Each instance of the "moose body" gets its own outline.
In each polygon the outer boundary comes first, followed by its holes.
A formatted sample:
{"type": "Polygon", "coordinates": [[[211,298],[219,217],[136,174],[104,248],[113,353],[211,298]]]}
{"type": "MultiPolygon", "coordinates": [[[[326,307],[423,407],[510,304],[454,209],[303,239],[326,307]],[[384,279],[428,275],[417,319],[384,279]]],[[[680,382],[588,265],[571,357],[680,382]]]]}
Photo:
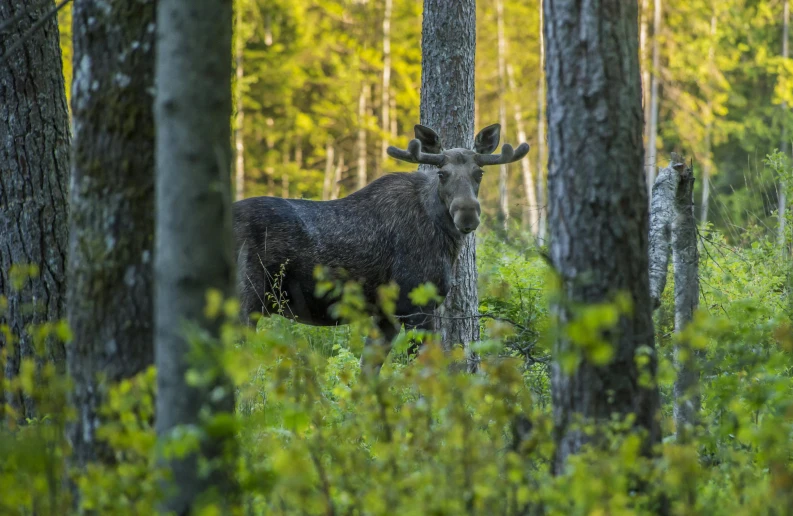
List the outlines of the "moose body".
{"type": "Polygon", "coordinates": [[[284,315],[306,324],[335,325],[342,322],[332,316],[330,309],[333,299],[315,296],[315,267],[321,265],[332,271],[343,271],[344,276],[361,284],[364,297],[377,321],[386,351],[399,329],[377,310],[377,288],[393,281],[399,286],[399,292],[394,315],[409,328],[431,329],[433,306],[417,307],[411,301],[408,294],[416,287],[427,282],[433,283],[442,297],[451,289],[452,271],[464,237],[478,226],[480,209],[477,197],[482,173],[481,166],[519,159],[529,151],[525,143],[514,153],[506,144],[501,155],[490,155],[498,144],[500,126],[496,124],[482,130],[477,137],[474,150],[460,149],[442,150],[439,137],[429,128],[416,126],[416,138],[406,151],[389,147],[389,154],[398,159],[432,165],[433,170],[384,175],[357,192],[339,200],[321,201],[259,197],[237,201],[233,207],[233,223],[238,263],[238,276],[242,315],[246,318],[257,311],[268,316],[273,297],[286,300],[284,315]]]}

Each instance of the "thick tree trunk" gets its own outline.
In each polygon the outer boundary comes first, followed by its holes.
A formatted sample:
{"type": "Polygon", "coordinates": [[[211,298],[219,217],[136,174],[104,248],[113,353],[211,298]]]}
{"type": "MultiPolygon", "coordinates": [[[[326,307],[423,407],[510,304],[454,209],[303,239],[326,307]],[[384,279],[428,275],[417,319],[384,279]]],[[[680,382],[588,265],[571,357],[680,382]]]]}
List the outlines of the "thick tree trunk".
{"type": "Polygon", "coordinates": [[[654,0],[653,36],[652,43],[652,64],[650,94],[650,117],[647,138],[646,159],[648,175],[647,176],[647,183],[651,189],[655,181],[657,166],[657,155],[656,144],[658,120],[658,108],[659,100],[658,96],[660,64],[660,48],[659,39],[661,24],[661,0],[654,0]]]}
{"type": "MultiPolygon", "coordinates": [[[[231,110],[232,3],[207,0],[159,0],[157,22],[156,92],[155,113],[156,126],[157,212],[155,267],[155,336],[158,394],[156,409],[156,428],[163,445],[167,445],[175,430],[183,425],[203,425],[216,414],[234,412],[234,390],[219,367],[216,344],[222,320],[205,313],[207,294],[211,289],[226,297],[233,297],[235,282],[230,207],[230,172],[232,159],[230,126],[231,110]],[[213,378],[207,384],[189,385],[185,373],[195,367],[203,377],[213,378]],[[193,324],[203,329],[200,337],[188,340],[185,332],[193,324]],[[193,345],[200,346],[202,359],[191,360],[193,345]]],[[[185,458],[168,460],[173,475],[162,508],[182,515],[197,512],[201,502],[220,503],[220,513],[231,513],[237,491],[234,477],[236,448],[234,432],[219,432],[216,424],[212,438],[202,438],[200,451],[189,453],[185,458]],[[199,467],[199,455],[212,463],[209,472],[199,467]]]]}
{"type": "Polygon", "coordinates": [[[545,243],[547,231],[547,217],[548,201],[546,193],[546,171],[547,167],[546,148],[546,135],[545,126],[547,118],[545,107],[545,85],[546,81],[545,62],[544,17],[543,0],[539,3],[539,45],[540,49],[538,91],[538,106],[537,149],[538,162],[537,169],[537,188],[538,222],[537,239],[540,244],[545,243]]]}
{"type": "MultiPolygon", "coordinates": [[[[675,332],[680,334],[691,321],[698,306],[699,291],[697,229],[694,214],[693,192],[694,182],[693,169],[685,165],[683,158],[679,158],[673,154],[673,160],[684,163],[679,172],[679,183],[675,200],[675,210],[676,214],[672,228],[672,245],[675,291],[675,332]]],[[[697,350],[692,349],[688,340],[683,340],[675,346],[675,360],[678,372],[674,387],[675,400],[674,411],[677,438],[678,442],[686,442],[690,435],[692,427],[697,424],[700,407],[699,379],[699,360],[701,353],[697,350]]]]}
{"type": "MultiPolygon", "coordinates": [[[[0,418],[6,401],[13,411],[12,418],[20,422],[38,415],[32,399],[18,392],[3,392],[3,376],[7,381],[18,376],[22,360],[34,360],[40,366],[48,361],[64,366],[65,352],[63,342],[48,341],[43,355],[36,352],[28,329],[48,322],[57,322],[64,314],[65,278],[67,239],[70,128],[65,93],[57,17],[51,17],[41,28],[26,37],[26,41],[0,65],[0,301],[0,326],[7,325],[15,341],[9,342],[5,333],[0,331],[0,358],[5,352],[6,360],[0,362],[0,418]],[[35,266],[38,272],[21,285],[14,285],[15,266],[35,266]]],[[[0,24],[30,9],[29,13],[7,28],[0,38],[0,55],[4,55],[52,6],[40,1],[33,10],[28,0],[0,0],[0,24]]]]}
{"type": "Polygon", "coordinates": [[[363,83],[359,94],[358,117],[357,162],[357,188],[361,189],[365,187],[367,183],[367,137],[366,124],[367,108],[366,103],[370,93],[370,88],[368,83],[363,83]]]}
{"type": "MultiPolygon", "coordinates": [[[[523,225],[527,229],[536,237],[538,232],[538,210],[536,192],[536,186],[531,169],[531,163],[528,156],[520,161],[522,173],[526,203],[523,219],[523,225]]],[[[517,130],[517,142],[526,142],[525,123],[523,119],[522,109],[520,103],[515,103],[515,109],[514,118],[517,130]]],[[[515,93],[516,88],[514,78],[514,73],[512,65],[507,65],[507,72],[510,92],[515,93]]]]}
{"type": "MultiPolygon", "coordinates": [[[[474,141],[474,101],[475,85],[474,81],[476,8],[474,0],[425,0],[422,30],[422,81],[420,111],[421,123],[435,130],[440,136],[444,148],[458,147],[472,149],[474,141]]],[[[463,344],[471,359],[470,366],[475,369],[476,361],[468,351],[469,344],[479,339],[477,278],[476,259],[476,243],[474,233],[465,238],[458,260],[453,269],[452,287],[443,304],[437,311],[441,317],[436,318],[436,330],[441,333],[444,346],[448,349],[455,344],[463,344]]]]}
{"type": "MultiPolygon", "coordinates": [[[[778,237],[779,247],[786,256],[788,254],[785,250],[786,242],[786,229],[787,195],[787,184],[780,182],[778,189],[778,216],[779,220],[778,233],[778,237]]],[[[789,33],[790,11],[789,0],[784,0],[783,9],[783,26],[782,49],[782,57],[786,59],[789,57],[789,33]]],[[[780,151],[787,154],[788,138],[784,129],[781,136],[780,151]]],[[[786,103],[783,103],[781,107],[783,111],[788,109],[786,103]]]]}
{"type": "Polygon", "coordinates": [[[391,124],[390,117],[396,114],[391,112],[390,86],[391,72],[391,24],[393,0],[385,0],[383,23],[383,72],[381,98],[381,111],[382,133],[380,160],[381,167],[385,164],[387,157],[387,148],[389,143],[387,137],[391,130],[391,124]]]}
{"type": "Polygon", "coordinates": [[[75,463],[81,467],[92,461],[113,461],[112,451],[97,439],[97,430],[103,421],[99,410],[106,399],[107,389],[121,380],[135,375],[153,364],[153,310],[154,166],[154,124],[153,105],[155,25],[155,0],[140,1],[130,4],[114,3],[107,9],[90,0],[75,0],[73,8],[73,26],[75,73],[71,100],[74,131],[70,204],[71,208],[68,275],[68,320],[75,339],[68,349],[69,372],[74,382],[73,401],[78,415],[70,430],[75,463]]]}
{"type": "MultiPolygon", "coordinates": [[[[620,315],[615,329],[602,335],[613,348],[613,356],[607,364],[596,364],[583,354],[572,370],[564,368],[558,359],[568,353],[582,354],[581,348],[567,337],[561,335],[555,344],[555,361],[552,367],[552,387],[557,446],[552,468],[561,474],[569,457],[593,439],[575,426],[578,418],[603,423],[614,414],[635,416],[634,426],[648,433],[645,450],[659,441],[657,388],[644,386],[639,380],[641,372],[635,354],[642,348],[654,349],[648,274],[648,208],[645,178],[636,172],[643,164],[641,86],[638,56],[637,3],[620,0],[603,0],[598,3],[583,3],[570,0],[545,0],[545,37],[547,45],[547,101],[550,149],[548,185],[551,260],[562,281],[559,301],[553,306],[562,327],[575,319],[577,305],[612,302],[619,293],[628,293],[631,308],[620,315]]],[[[655,379],[655,357],[652,353],[646,372],[655,379]]]]}
{"type": "MultiPolygon", "coordinates": [[[[508,133],[507,129],[506,94],[506,41],[504,25],[504,17],[503,0],[496,0],[497,23],[498,75],[499,107],[499,122],[501,126],[501,132],[502,138],[506,139],[508,133]]],[[[503,164],[499,166],[499,199],[500,215],[504,230],[508,230],[509,214],[508,181],[509,164],[503,164]]]]}
{"type": "Polygon", "coordinates": [[[334,156],[334,148],[330,139],[326,144],[326,158],[324,178],[323,185],[322,200],[329,200],[332,188],[334,156]]]}

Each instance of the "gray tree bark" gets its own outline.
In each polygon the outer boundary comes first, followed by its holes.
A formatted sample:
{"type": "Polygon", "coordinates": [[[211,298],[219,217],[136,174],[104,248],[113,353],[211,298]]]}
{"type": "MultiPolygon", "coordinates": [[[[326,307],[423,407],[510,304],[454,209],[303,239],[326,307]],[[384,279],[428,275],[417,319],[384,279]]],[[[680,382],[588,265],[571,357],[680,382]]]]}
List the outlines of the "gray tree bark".
{"type": "MultiPolygon", "coordinates": [[[[675,198],[675,208],[676,214],[672,228],[672,246],[675,292],[675,330],[679,335],[691,321],[698,306],[699,291],[697,230],[694,212],[693,192],[694,180],[692,168],[685,165],[685,160],[673,154],[673,161],[683,162],[683,166],[678,168],[679,182],[675,198]]],[[[678,443],[687,441],[693,426],[697,424],[700,407],[699,376],[700,351],[692,349],[688,341],[684,340],[675,345],[675,360],[678,374],[674,387],[675,400],[674,411],[678,443]]]]}
{"type": "MultiPolygon", "coordinates": [[[[440,135],[444,148],[458,147],[472,149],[474,142],[474,101],[475,85],[474,81],[476,8],[474,0],[424,0],[424,9],[422,29],[422,79],[420,109],[421,124],[428,126],[440,135]]],[[[479,339],[477,276],[476,261],[476,243],[474,234],[469,234],[465,239],[453,271],[452,287],[443,304],[437,311],[436,330],[440,332],[444,346],[448,349],[457,344],[463,344],[469,357],[469,369],[477,368],[477,360],[469,351],[470,343],[479,339]]]]}
{"type": "MultiPolygon", "coordinates": [[[[552,367],[552,396],[557,447],[552,468],[556,473],[562,472],[569,457],[592,439],[575,426],[578,420],[605,422],[613,415],[635,415],[635,428],[646,432],[645,451],[660,438],[656,417],[659,404],[657,387],[646,387],[638,379],[643,372],[654,379],[656,366],[649,289],[648,262],[648,205],[645,178],[637,172],[643,165],[641,84],[638,57],[637,3],[612,0],[591,3],[568,0],[545,0],[545,25],[548,123],[550,150],[548,185],[549,204],[550,258],[562,281],[560,299],[553,307],[562,327],[575,318],[575,306],[612,301],[617,293],[628,293],[632,310],[620,316],[615,329],[602,335],[613,348],[613,358],[606,365],[594,365],[584,355],[572,371],[564,371],[557,358],[552,367]],[[643,371],[635,361],[638,350],[650,350],[650,362],[643,371]]],[[[563,335],[555,342],[555,356],[577,351],[576,345],[563,335]]]]}
{"type": "Polygon", "coordinates": [[[207,291],[213,288],[226,298],[234,295],[233,239],[231,228],[231,120],[232,3],[207,0],[159,0],[157,13],[156,98],[155,104],[156,140],[156,201],[157,207],[155,269],[155,354],[158,373],[158,395],[156,407],[156,429],[162,444],[166,446],[175,429],[190,424],[202,431],[200,451],[168,461],[174,476],[168,486],[162,508],[183,515],[195,512],[205,501],[220,503],[222,513],[231,513],[238,492],[234,477],[236,446],[233,432],[215,430],[210,438],[203,429],[209,417],[234,411],[234,390],[217,364],[216,356],[221,320],[204,314],[207,291]],[[196,324],[202,331],[196,342],[203,358],[192,360],[192,348],[184,331],[196,324]],[[208,384],[189,385],[184,377],[191,366],[210,378],[208,384]],[[199,455],[212,462],[208,473],[199,468],[199,455]]]}
{"type": "Polygon", "coordinates": [[[67,313],[74,339],[68,350],[69,371],[74,383],[72,399],[78,415],[69,432],[74,452],[72,459],[80,467],[94,460],[113,461],[112,451],[96,439],[96,432],[102,421],[99,411],[109,387],[148,368],[154,361],[153,336],[154,140],[153,90],[154,82],[155,1],[117,2],[106,8],[90,0],[75,0],[73,8],[74,78],[71,100],[74,132],[70,200],[71,209],[68,270],[67,313]]]}
{"type": "MultiPolygon", "coordinates": [[[[61,319],[64,313],[66,255],[68,243],[68,193],[70,131],[64,84],[57,17],[52,17],[0,65],[0,325],[7,325],[15,340],[11,341],[0,331],[0,354],[7,353],[5,362],[0,364],[0,418],[5,401],[13,411],[13,418],[20,422],[37,416],[34,400],[17,392],[2,392],[3,377],[9,380],[18,376],[21,361],[33,358],[39,367],[49,361],[65,366],[65,351],[63,343],[50,340],[41,354],[36,351],[28,328],[61,319]],[[20,286],[13,285],[12,270],[13,265],[37,267],[38,273],[20,286]]],[[[52,6],[42,2],[6,29],[0,37],[0,55],[4,55],[52,6]]],[[[30,9],[31,2],[24,0],[0,0],[0,24],[30,9]]]]}
{"type": "MultiPolygon", "coordinates": [[[[652,202],[650,232],[650,279],[651,297],[654,309],[660,307],[660,299],[666,285],[669,255],[671,250],[674,270],[675,306],[675,332],[680,334],[690,322],[698,306],[699,287],[698,272],[698,252],[693,197],[694,178],[692,168],[687,166],[683,157],[673,153],[669,166],[660,170],[652,191],[652,202]]],[[[682,341],[675,346],[675,361],[678,373],[674,388],[674,414],[678,442],[685,442],[690,434],[691,429],[697,422],[700,405],[699,382],[699,360],[701,352],[691,349],[688,342],[682,341]]]]}

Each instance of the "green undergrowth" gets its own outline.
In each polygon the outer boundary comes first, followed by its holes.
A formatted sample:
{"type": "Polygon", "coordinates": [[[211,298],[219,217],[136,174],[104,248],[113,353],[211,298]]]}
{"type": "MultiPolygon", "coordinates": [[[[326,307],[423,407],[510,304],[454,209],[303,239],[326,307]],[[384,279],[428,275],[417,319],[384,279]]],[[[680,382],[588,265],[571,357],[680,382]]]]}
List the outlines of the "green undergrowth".
{"type": "MultiPolygon", "coordinates": [[[[774,240],[760,240],[749,248],[733,248],[716,232],[702,232],[700,309],[685,338],[702,353],[702,421],[688,444],[675,443],[672,391],[675,376],[672,284],[666,288],[656,319],[663,440],[652,459],[642,455],[640,436],[630,431],[630,421],[584,422],[583,431],[598,435],[601,446],[575,456],[561,475],[552,476],[553,416],[549,371],[553,320],[549,311],[554,276],[539,253],[485,235],[478,246],[482,341],[473,347],[483,358],[480,374],[460,374],[449,364],[463,358],[461,349],[444,355],[435,337],[427,334],[420,356],[408,361],[405,333],[376,381],[360,376],[359,358],[365,336],[374,330],[356,311],[361,306],[353,284],[326,284],[340,299],[337,309],[355,323],[329,329],[301,325],[279,316],[263,320],[253,332],[228,322],[222,333],[220,363],[237,388],[237,412],[223,424],[233,424],[240,444],[237,474],[243,492],[241,514],[403,515],[454,514],[546,514],[550,515],[653,514],[665,503],[671,514],[787,514],[793,502],[793,471],[791,465],[793,330],[790,323],[788,271],[774,240]]],[[[27,361],[19,378],[3,380],[6,391],[23,392],[42,401],[43,416],[20,426],[9,421],[0,427],[0,514],[154,514],[164,471],[156,465],[157,441],[153,428],[156,375],[154,369],[109,388],[100,438],[114,450],[116,463],[68,473],[81,492],[79,511],[71,508],[71,493],[62,480],[70,449],[62,429],[75,414],[65,401],[69,382],[54,368],[39,368],[27,361]]],[[[594,336],[628,308],[617,302],[584,310],[568,331],[580,345],[571,360],[609,361],[611,355],[594,336]]],[[[169,445],[174,453],[189,451],[209,428],[184,428],[169,445]]],[[[210,297],[209,309],[220,314],[234,311],[234,303],[210,297]]],[[[68,331],[52,326],[49,337],[69,340],[68,331]]],[[[396,292],[384,289],[381,300],[386,303],[396,292]]],[[[221,514],[209,505],[202,514],[221,514]]],[[[197,370],[191,378],[202,381],[197,370]]]]}

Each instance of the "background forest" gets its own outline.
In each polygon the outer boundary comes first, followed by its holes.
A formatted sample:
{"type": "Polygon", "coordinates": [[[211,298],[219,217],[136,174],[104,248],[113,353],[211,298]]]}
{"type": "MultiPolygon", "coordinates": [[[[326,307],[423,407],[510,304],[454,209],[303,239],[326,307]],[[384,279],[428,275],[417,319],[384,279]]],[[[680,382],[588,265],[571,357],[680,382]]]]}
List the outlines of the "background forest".
{"type": "MultiPolygon", "coordinates": [[[[0,418],[0,514],[154,514],[170,503],[181,514],[441,515],[790,514],[793,510],[793,274],[791,264],[793,177],[790,154],[793,131],[793,60],[789,56],[789,0],[639,0],[638,46],[643,99],[622,121],[644,110],[645,171],[652,191],[648,306],[635,306],[625,295],[567,306],[562,300],[570,286],[549,243],[555,231],[547,201],[596,206],[611,193],[567,185],[569,195],[548,196],[548,157],[555,144],[548,128],[545,35],[549,26],[538,0],[476,0],[475,128],[501,123],[501,143],[532,143],[527,159],[486,172],[480,193],[484,223],[476,231],[474,335],[464,348],[449,349],[437,334],[413,333],[427,343],[419,357],[408,357],[409,335],[403,331],[378,379],[361,374],[360,356],[372,327],[358,285],[322,278],[317,288],[339,298],[333,309],[349,324],[321,329],[287,320],[282,298],[269,299],[275,312],[253,328],[239,324],[237,303],[228,277],[194,301],[204,326],[187,326],[169,359],[191,366],[171,379],[152,355],[168,353],[153,330],[152,302],[157,282],[150,263],[154,228],[154,121],[147,89],[153,82],[154,1],[140,0],[129,33],[118,32],[120,5],[77,0],[57,13],[72,136],[69,228],[36,236],[32,250],[70,234],[69,268],[14,264],[0,273],[0,317],[34,297],[46,277],[53,300],[48,318],[28,319],[19,336],[0,318],[0,418]],[[695,276],[684,277],[679,237],[689,198],[664,187],[670,176],[691,177],[693,163],[695,219],[688,248],[695,276]],[[617,335],[634,313],[646,314],[646,335],[617,335]],[[589,420],[572,418],[578,397],[597,408],[589,420]],[[102,138],[105,116],[127,146],[102,138]],[[182,421],[185,392],[202,396],[182,421]],[[459,372],[461,360],[481,360],[474,375],[459,372]],[[575,450],[559,451],[565,437],[582,435],[575,450]],[[136,158],[117,166],[105,148],[136,158]],[[689,285],[694,293],[686,313],[679,308],[689,285]],[[113,57],[91,69],[87,55],[113,57]],[[101,88],[90,83],[82,66],[104,81],[101,88]],[[635,343],[626,360],[619,338],[635,343]],[[125,60],[127,49],[137,50],[138,61],[125,60]],[[168,469],[188,457],[187,468],[168,469]],[[667,194],[666,212],[655,208],[667,194]]],[[[386,156],[388,144],[405,149],[422,114],[422,19],[428,0],[235,0],[231,44],[233,109],[228,118],[234,160],[230,180],[235,199],[264,195],[328,200],[347,196],[388,171],[411,172],[415,167],[386,156]]],[[[169,208],[191,220],[214,210],[177,202],[200,174],[157,169],[158,191],[170,180],[173,207],[157,199],[160,220],[169,208]]],[[[592,250],[643,217],[647,199],[635,194],[629,207],[591,232],[592,250]]],[[[195,256],[222,247],[217,224],[192,243],[195,256]]],[[[616,249],[602,270],[649,267],[616,249]]],[[[639,176],[620,182],[621,163],[595,171],[606,183],[636,187],[639,176]]],[[[417,306],[436,300],[436,288],[424,284],[409,294],[417,306]]],[[[197,6],[231,16],[226,4],[195,0],[197,6]]],[[[0,184],[0,217],[13,208],[0,184]]],[[[634,234],[635,248],[647,255],[645,235],[634,234]]],[[[545,0],[546,5],[573,10],[575,2],[545,0]]],[[[384,289],[381,302],[393,310],[394,291],[384,289]]],[[[194,167],[224,168],[203,158],[194,167]]]]}
{"type": "MultiPolygon", "coordinates": [[[[237,163],[237,196],[270,195],[312,198],[344,196],[386,171],[408,171],[410,166],[386,157],[386,145],[406,146],[418,117],[421,73],[421,0],[237,0],[235,44],[237,89],[235,145],[244,157],[237,163]],[[332,188],[324,184],[326,175],[339,184],[332,188]]],[[[773,175],[762,160],[774,148],[787,149],[793,130],[793,114],[782,106],[793,104],[793,61],[783,56],[782,0],[750,1],[726,0],[659,0],[660,16],[656,24],[653,0],[641,0],[641,64],[645,90],[647,161],[663,167],[670,151],[683,151],[693,158],[697,176],[695,199],[699,221],[708,220],[732,242],[746,244],[760,232],[774,231],[779,192],[773,175]],[[658,102],[655,147],[650,150],[654,99],[658,102]],[[657,95],[653,98],[652,81],[657,80],[657,95]]],[[[529,168],[531,174],[545,177],[547,156],[542,136],[544,94],[541,73],[540,1],[484,0],[477,1],[476,128],[500,121],[503,141],[529,141],[533,148],[524,165],[511,164],[507,190],[508,217],[526,224],[543,203],[542,182],[532,181],[541,192],[535,203],[529,203],[521,165],[529,168]]],[[[487,174],[481,196],[485,213],[493,220],[502,216],[497,173],[487,174]]],[[[70,78],[71,21],[68,6],[60,17],[66,79],[70,78]]]]}

